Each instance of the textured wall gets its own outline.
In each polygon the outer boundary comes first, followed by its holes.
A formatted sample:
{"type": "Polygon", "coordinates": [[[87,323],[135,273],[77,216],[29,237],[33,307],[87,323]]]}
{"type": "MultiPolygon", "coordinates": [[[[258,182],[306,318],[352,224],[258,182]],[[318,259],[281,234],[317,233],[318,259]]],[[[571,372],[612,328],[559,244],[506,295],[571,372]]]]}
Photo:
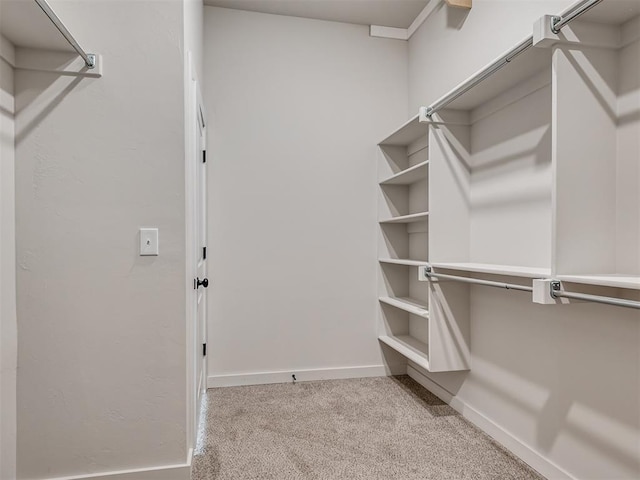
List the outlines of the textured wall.
{"type": "Polygon", "coordinates": [[[209,375],[216,375],[382,365],[376,333],[376,143],[406,120],[407,42],[369,37],[368,27],[362,26],[205,7],[205,90],[210,118],[209,211],[210,233],[210,338],[209,375]]]}
{"type": "Polygon", "coordinates": [[[25,71],[16,73],[16,188],[19,344],[18,417],[18,478],[31,479],[184,463],[186,459],[185,216],[183,65],[183,3],[179,1],[94,1],[52,1],[53,6],[86,49],[104,55],[104,76],[99,79],[79,79],[25,71]],[[138,228],[159,227],[160,257],[138,257],[138,228]]]}

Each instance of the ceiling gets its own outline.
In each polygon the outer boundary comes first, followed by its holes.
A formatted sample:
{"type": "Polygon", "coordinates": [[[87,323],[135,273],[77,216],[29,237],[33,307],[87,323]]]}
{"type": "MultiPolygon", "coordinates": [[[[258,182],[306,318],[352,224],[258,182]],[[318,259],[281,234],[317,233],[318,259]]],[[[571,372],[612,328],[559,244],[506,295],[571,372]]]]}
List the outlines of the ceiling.
{"type": "Polygon", "coordinates": [[[430,0],[203,0],[206,5],[265,13],[366,25],[375,25],[402,28],[408,28],[430,0]]]}

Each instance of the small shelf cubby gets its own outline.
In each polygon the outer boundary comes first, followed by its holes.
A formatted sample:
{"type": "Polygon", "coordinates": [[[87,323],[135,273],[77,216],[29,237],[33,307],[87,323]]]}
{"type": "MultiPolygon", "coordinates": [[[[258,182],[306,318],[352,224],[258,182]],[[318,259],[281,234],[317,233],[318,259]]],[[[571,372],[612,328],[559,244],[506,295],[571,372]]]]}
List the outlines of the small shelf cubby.
{"type": "Polygon", "coordinates": [[[430,261],[435,265],[463,270],[468,265],[468,271],[505,274],[529,277],[532,271],[550,275],[552,262],[551,245],[553,172],[552,157],[552,89],[551,54],[549,49],[529,48],[492,76],[456,98],[442,111],[434,114],[429,135],[431,176],[434,180],[430,185],[430,261]]]}
{"type": "Polygon", "coordinates": [[[418,268],[428,265],[429,205],[428,185],[429,181],[428,130],[423,111],[393,133],[379,144],[379,199],[378,203],[379,223],[379,339],[384,348],[400,354],[404,360],[427,371],[446,371],[466,369],[468,365],[449,361],[450,357],[443,354],[450,342],[442,340],[449,332],[435,326],[439,324],[434,320],[429,308],[429,288],[427,283],[418,281],[418,268]]]}
{"type": "Polygon", "coordinates": [[[572,35],[564,35],[553,47],[555,102],[554,142],[556,150],[554,245],[557,278],[570,282],[639,290],[640,286],[640,2],[633,6],[620,2],[603,2],[569,25],[572,35]]]}

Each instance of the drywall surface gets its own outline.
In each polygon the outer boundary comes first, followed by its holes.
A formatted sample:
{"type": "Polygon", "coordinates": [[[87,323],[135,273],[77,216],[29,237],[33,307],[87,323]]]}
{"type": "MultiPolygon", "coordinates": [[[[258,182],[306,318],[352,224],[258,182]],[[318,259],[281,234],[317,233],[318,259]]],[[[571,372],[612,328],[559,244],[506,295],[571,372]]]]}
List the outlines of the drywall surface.
{"type": "MultiPolygon", "coordinates": [[[[640,477],[640,315],[636,310],[586,303],[558,306],[532,305],[530,294],[482,287],[471,287],[471,369],[469,373],[425,374],[453,394],[466,411],[475,412],[497,431],[514,439],[512,446],[519,442],[532,458],[537,454],[544,460],[534,466],[552,478],[564,478],[563,473],[574,478],[595,479],[627,479],[640,477]]],[[[459,15],[443,7],[435,11],[410,41],[410,110],[431,102],[508,49],[513,43],[531,33],[530,27],[535,18],[545,13],[557,13],[567,6],[568,2],[477,1],[460,29],[451,27],[451,18],[459,15]]],[[[612,296],[625,295],[622,291],[594,288],[591,293],[612,296]]],[[[570,284],[565,287],[570,291],[574,290],[570,284]]]]}
{"type": "MultiPolygon", "coordinates": [[[[15,267],[15,202],[14,179],[14,94],[13,67],[0,55],[0,479],[7,480],[14,479],[16,474],[16,379],[17,355],[16,294],[15,267]]],[[[5,48],[13,49],[2,37],[3,55],[5,48]]]]}
{"type": "MultiPolygon", "coordinates": [[[[232,10],[205,6],[205,91],[209,117],[209,273],[209,376],[338,369],[383,365],[376,332],[377,142],[406,121],[407,42],[369,37],[368,27],[232,10]]],[[[337,376],[341,370],[332,370],[321,375],[337,376]]],[[[308,378],[309,373],[298,372],[298,380],[308,378]]]]}
{"type": "Polygon", "coordinates": [[[181,1],[95,1],[51,1],[53,7],[84,47],[103,56],[104,76],[99,79],[84,79],[24,71],[16,71],[16,206],[19,342],[18,417],[18,479],[35,479],[181,464],[187,459],[186,436],[185,216],[183,65],[183,5],[181,1]],[[160,257],[138,256],[138,228],[159,227],[160,257]]]}
{"type": "Polygon", "coordinates": [[[474,0],[472,10],[447,7],[444,0],[430,0],[431,14],[409,41],[409,112],[414,115],[420,106],[427,106],[442,96],[528,36],[532,35],[534,22],[544,14],[558,14],[574,3],[574,0],[474,0]]]}
{"type": "Polygon", "coordinates": [[[184,43],[185,53],[191,50],[197,76],[201,83],[203,80],[203,24],[204,9],[202,0],[183,0],[184,12],[184,33],[185,39],[184,43]]]}

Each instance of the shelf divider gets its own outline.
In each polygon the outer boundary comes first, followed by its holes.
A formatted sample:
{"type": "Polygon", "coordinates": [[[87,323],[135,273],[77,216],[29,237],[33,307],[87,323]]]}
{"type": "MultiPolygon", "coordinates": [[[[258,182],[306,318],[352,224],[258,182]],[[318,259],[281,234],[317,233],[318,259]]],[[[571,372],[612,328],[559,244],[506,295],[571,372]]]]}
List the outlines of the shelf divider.
{"type": "Polygon", "coordinates": [[[390,218],[378,221],[380,222],[378,223],[385,224],[413,223],[423,221],[427,221],[429,213],[427,212],[420,212],[417,213],[395,217],[390,218]]]}
{"type": "Polygon", "coordinates": [[[380,185],[409,185],[425,178],[428,176],[428,167],[429,161],[427,160],[401,171],[394,175],[380,182],[380,185]]]}
{"type": "Polygon", "coordinates": [[[380,297],[379,301],[405,311],[423,318],[428,319],[429,315],[428,308],[425,304],[414,299],[407,297],[380,297]]]}
{"type": "Polygon", "coordinates": [[[408,335],[389,336],[384,335],[379,336],[379,340],[407,358],[409,360],[428,371],[429,369],[429,365],[428,346],[424,343],[408,335]]]}

